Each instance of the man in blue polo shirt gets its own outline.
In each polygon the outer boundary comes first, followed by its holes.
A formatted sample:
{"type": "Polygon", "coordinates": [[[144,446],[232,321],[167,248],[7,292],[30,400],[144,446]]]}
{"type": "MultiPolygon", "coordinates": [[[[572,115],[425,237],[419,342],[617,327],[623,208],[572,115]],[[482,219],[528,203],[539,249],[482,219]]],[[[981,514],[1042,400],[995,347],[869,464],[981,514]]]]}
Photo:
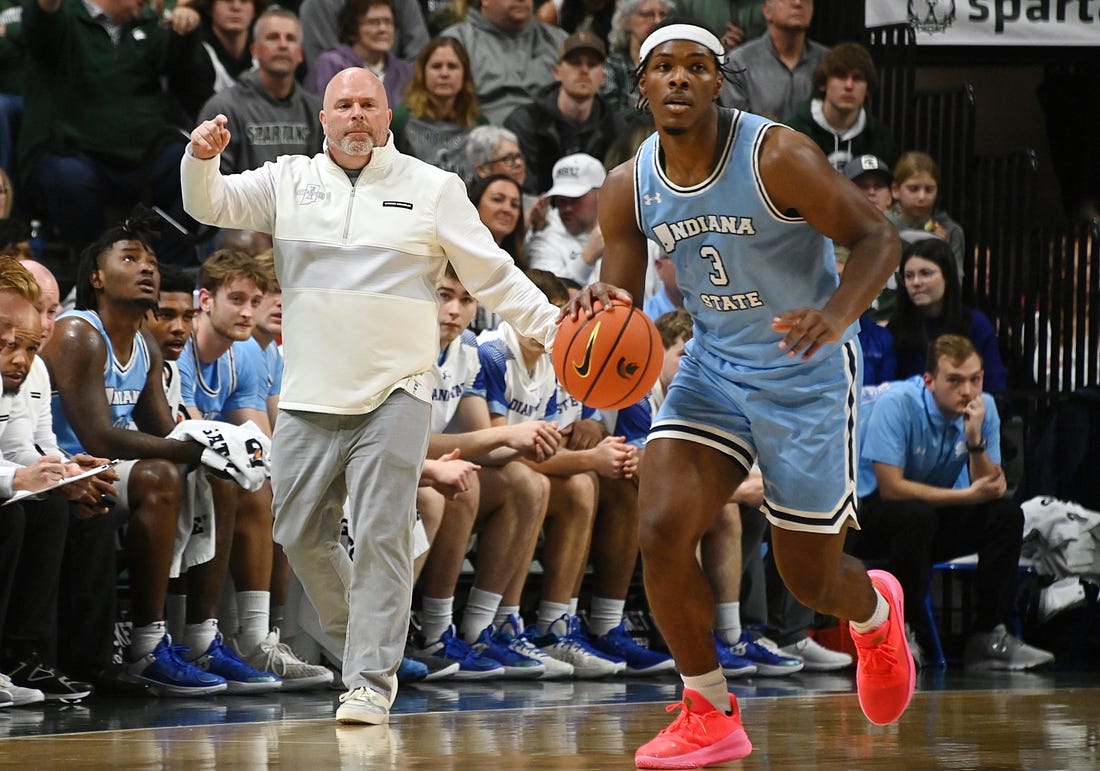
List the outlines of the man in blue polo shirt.
{"type": "Polygon", "coordinates": [[[982,392],[983,360],[967,337],[944,334],[931,343],[925,375],[865,390],[860,412],[859,507],[860,530],[853,551],[860,558],[884,558],[904,589],[908,621],[919,643],[930,635],[919,608],[927,592],[933,563],[978,552],[976,587],[978,606],[965,653],[968,669],[1028,669],[1053,662],[1053,654],[1024,644],[1005,630],[1012,616],[1023,523],[1021,507],[1005,495],[1006,486],[999,445],[1000,420],[992,397],[982,392]]]}

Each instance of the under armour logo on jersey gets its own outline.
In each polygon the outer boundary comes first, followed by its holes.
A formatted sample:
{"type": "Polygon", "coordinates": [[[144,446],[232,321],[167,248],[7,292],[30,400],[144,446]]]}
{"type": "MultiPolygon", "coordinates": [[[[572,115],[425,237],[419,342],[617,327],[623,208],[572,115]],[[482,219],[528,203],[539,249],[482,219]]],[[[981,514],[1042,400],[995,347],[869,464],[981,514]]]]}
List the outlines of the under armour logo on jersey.
{"type": "Polygon", "coordinates": [[[307,205],[317,201],[322,201],[327,198],[327,194],[321,186],[314,184],[309,184],[303,189],[296,190],[297,202],[300,205],[307,205]]]}
{"type": "Polygon", "coordinates": [[[661,197],[660,193],[651,194],[644,194],[643,198],[645,205],[657,204],[661,203],[661,197]]]}

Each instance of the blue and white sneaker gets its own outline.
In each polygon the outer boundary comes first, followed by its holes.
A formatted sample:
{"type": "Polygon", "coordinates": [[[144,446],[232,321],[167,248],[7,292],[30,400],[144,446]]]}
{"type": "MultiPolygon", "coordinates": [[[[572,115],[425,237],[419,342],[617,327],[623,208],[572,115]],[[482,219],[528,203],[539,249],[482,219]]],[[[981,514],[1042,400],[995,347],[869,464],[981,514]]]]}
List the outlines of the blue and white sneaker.
{"type": "Polygon", "coordinates": [[[728,647],[733,653],[751,662],[756,668],[756,674],[769,677],[786,676],[801,671],[805,665],[801,659],[787,656],[780,653],[764,637],[754,641],[748,631],[743,629],[739,642],[728,647]]]}
{"type": "Polygon", "coordinates": [[[744,677],[757,673],[757,666],[747,659],[735,653],[731,647],[726,645],[719,636],[715,633],[714,642],[720,665],[725,676],[731,678],[744,677]]]}
{"type": "Polygon", "coordinates": [[[574,669],[574,677],[582,679],[597,678],[613,675],[623,671],[626,667],[625,661],[621,658],[604,653],[593,648],[582,629],[578,617],[564,614],[551,624],[545,635],[532,634],[533,630],[526,633],[530,641],[551,657],[572,665],[574,669]]]}
{"type": "Polygon", "coordinates": [[[222,677],[199,668],[183,659],[181,653],[188,649],[183,646],[173,646],[170,635],[166,634],[151,653],[136,660],[126,662],[121,679],[128,682],[144,685],[157,695],[186,697],[207,695],[227,691],[227,681],[222,677]]]}
{"type": "Polygon", "coordinates": [[[544,666],[540,679],[549,679],[568,678],[574,676],[574,667],[569,663],[556,659],[534,645],[524,633],[524,626],[522,621],[513,614],[509,614],[508,618],[504,621],[496,631],[494,637],[503,642],[511,650],[522,654],[539,662],[544,666]]]}
{"type": "Polygon", "coordinates": [[[241,660],[231,647],[225,645],[222,635],[219,631],[206,650],[191,662],[194,666],[225,679],[228,693],[245,693],[252,694],[280,690],[282,683],[281,679],[273,673],[255,669],[241,660]]]}
{"type": "Polygon", "coordinates": [[[624,673],[628,675],[654,675],[675,670],[675,663],[670,655],[655,651],[638,644],[625,628],[625,621],[621,621],[618,625],[604,635],[590,638],[592,646],[599,651],[624,660],[626,665],[624,673]]]}
{"type": "Polygon", "coordinates": [[[481,633],[472,647],[475,652],[500,663],[504,670],[503,677],[514,679],[534,679],[542,677],[546,673],[546,668],[542,661],[533,657],[511,645],[514,638],[510,639],[502,635],[497,635],[492,625],[488,625],[481,633]]]}
{"type": "Polygon", "coordinates": [[[480,655],[467,643],[457,636],[453,623],[443,633],[437,641],[428,644],[418,634],[416,654],[420,656],[433,656],[459,663],[459,669],[449,677],[458,680],[480,680],[501,677],[505,672],[504,667],[498,662],[485,656],[480,655]]]}

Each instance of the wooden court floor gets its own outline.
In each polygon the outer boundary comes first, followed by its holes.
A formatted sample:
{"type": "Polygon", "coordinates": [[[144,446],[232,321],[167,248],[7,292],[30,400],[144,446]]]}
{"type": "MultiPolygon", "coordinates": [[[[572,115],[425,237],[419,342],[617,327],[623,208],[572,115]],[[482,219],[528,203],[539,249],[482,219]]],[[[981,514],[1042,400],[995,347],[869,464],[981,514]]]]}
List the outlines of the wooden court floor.
{"type": "MultiPolygon", "coordinates": [[[[335,692],[182,701],[102,696],[73,707],[53,706],[0,710],[0,763],[1,767],[27,769],[355,769],[632,769],[633,749],[669,722],[663,706],[676,699],[677,679],[669,677],[655,681],[628,680],[567,683],[450,684],[410,686],[403,689],[389,727],[343,727],[332,721],[335,692]]],[[[884,728],[868,724],[859,709],[850,673],[739,681],[735,685],[754,753],[729,767],[751,769],[1100,769],[1100,672],[976,675],[923,671],[913,703],[898,724],[884,728]]]]}

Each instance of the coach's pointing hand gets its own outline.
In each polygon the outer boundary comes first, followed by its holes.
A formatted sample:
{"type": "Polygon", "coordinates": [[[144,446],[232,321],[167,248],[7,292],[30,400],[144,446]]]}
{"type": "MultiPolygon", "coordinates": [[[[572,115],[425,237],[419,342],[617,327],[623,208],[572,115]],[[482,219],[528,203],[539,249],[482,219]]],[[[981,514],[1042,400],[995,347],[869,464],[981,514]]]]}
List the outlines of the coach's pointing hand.
{"type": "Polygon", "coordinates": [[[218,114],[212,119],[205,121],[193,130],[190,135],[191,142],[190,146],[192,155],[201,160],[208,160],[214,158],[226,148],[230,139],[230,133],[226,126],[228,119],[224,114],[218,114]]]}

